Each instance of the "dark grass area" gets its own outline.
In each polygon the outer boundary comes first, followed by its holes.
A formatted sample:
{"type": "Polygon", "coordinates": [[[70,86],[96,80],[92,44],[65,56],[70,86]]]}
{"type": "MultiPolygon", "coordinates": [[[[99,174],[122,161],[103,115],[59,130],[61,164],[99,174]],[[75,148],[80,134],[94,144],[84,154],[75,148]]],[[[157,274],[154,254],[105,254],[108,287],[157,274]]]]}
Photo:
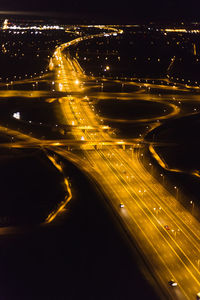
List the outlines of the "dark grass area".
{"type": "MultiPolygon", "coordinates": [[[[147,170],[177,199],[191,214],[199,220],[200,212],[200,199],[199,197],[200,181],[198,177],[191,176],[191,174],[185,173],[179,173],[168,171],[159,166],[156,160],[152,158],[150,153],[147,148],[143,151],[145,159],[142,161],[147,170]],[[149,163],[152,163],[150,168],[149,163]]],[[[177,155],[178,157],[178,152],[177,155]]]]}
{"type": "Polygon", "coordinates": [[[15,112],[19,111],[21,116],[21,119],[28,120],[36,121],[38,122],[43,121],[45,114],[45,118],[46,122],[55,122],[55,116],[53,107],[56,106],[54,102],[53,103],[49,103],[45,102],[46,98],[22,98],[16,97],[18,98],[11,98],[1,99],[0,106],[0,117],[3,118],[10,117],[15,112]]]}
{"type": "Polygon", "coordinates": [[[196,169],[200,169],[200,162],[199,153],[200,147],[199,136],[200,124],[199,113],[184,117],[183,117],[168,121],[164,124],[156,129],[147,136],[148,141],[154,137],[154,140],[160,142],[165,142],[169,143],[169,146],[164,147],[160,147],[158,150],[171,168],[180,168],[186,171],[190,171],[196,169]],[[170,146],[171,142],[172,146],[170,146]]]}
{"type": "Polygon", "coordinates": [[[12,137],[10,135],[2,133],[0,133],[0,143],[8,143],[12,141],[12,137]]]}
{"type": "Polygon", "coordinates": [[[162,115],[164,114],[163,111],[165,108],[167,114],[169,110],[168,106],[162,103],[140,100],[132,100],[128,101],[124,100],[114,100],[108,99],[110,100],[103,100],[99,101],[96,105],[98,111],[100,111],[100,115],[113,119],[116,118],[128,120],[136,120],[144,118],[150,118],[162,115]]]}
{"type": "Polygon", "coordinates": [[[60,202],[64,199],[65,195],[63,180],[64,181],[63,176],[58,172],[52,164],[46,157],[42,151],[38,150],[30,150],[28,151],[23,150],[23,157],[22,154],[22,150],[13,151],[7,151],[7,154],[1,151],[0,168],[1,166],[0,179],[0,191],[1,195],[0,208],[0,225],[2,226],[37,223],[43,221],[56,206],[60,202]]]}
{"type": "Polygon", "coordinates": [[[168,166],[171,168],[176,168],[182,170],[186,172],[192,172],[196,170],[200,170],[200,162],[199,157],[200,145],[199,141],[193,142],[189,142],[189,140],[188,139],[188,143],[184,143],[176,145],[166,146],[160,147],[156,147],[156,151],[161,155],[165,162],[167,162],[168,166]]]}
{"type": "Polygon", "coordinates": [[[132,123],[134,124],[128,123],[120,123],[108,121],[104,121],[104,123],[112,127],[110,128],[114,128],[114,132],[113,137],[116,137],[120,139],[125,139],[125,138],[129,139],[136,138],[140,138],[140,134],[142,134],[147,131],[148,131],[147,125],[143,123],[132,123]]]}
{"type": "Polygon", "coordinates": [[[185,101],[182,101],[180,106],[183,112],[186,112],[186,114],[191,113],[195,113],[195,108],[197,113],[198,112],[200,111],[200,104],[198,100],[199,98],[198,94],[197,96],[194,96],[194,98],[188,95],[188,98],[185,98],[185,101]],[[197,101],[194,100],[196,99],[197,101]]]}
{"type": "MultiPolygon", "coordinates": [[[[148,140],[152,140],[160,142],[164,142],[168,143],[168,146],[156,147],[156,150],[160,156],[165,161],[169,168],[182,170],[182,173],[173,172],[167,171],[158,166],[155,173],[158,179],[163,183],[163,181],[160,176],[160,172],[165,175],[164,183],[169,190],[177,197],[176,189],[174,191],[174,186],[178,186],[178,200],[182,202],[185,207],[199,220],[200,208],[200,199],[199,195],[200,185],[200,178],[192,175],[193,171],[200,175],[200,162],[199,153],[200,149],[199,136],[200,123],[199,118],[199,113],[171,120],[170,120],[150,133],[147,137],[148,140]],[[195,205],[195,209],[191,205],[190,201],[194,201],[195,205]]],[[[157,165],[157,161],[153,160],[153,164],[157,165]]],[[[146,156],[150,156],[148,152],[146,156]]]]}
{"type": "Polygon", "coordinates": [[[11,129],[18,130],[26,134],[42,139],[61,139],[70,137],[70,127],[65,125],[66,121],[61,109],[60,108],[60,104],[57,100],[51,103],[46,102],[47,98],[12,98],[10,99],[2,99],[0,103],[0,112],[1,124],[11,129]],[[20,112],[20,120],[13,118],[13,113],[17,113],[15,112],[20,112]]]}
{"type": "Polygon", "coordinates": [[[169,113],[169,107],[162,103],[148,101],[138,100],[132,100],[128,101],[124,100],[113,100],[107,99],[109,100],[101,100],[96,104],[96,108],[100,115],[104,117],[110,118],[110,120],[104,120],[104,124],[106,124],[110,126],[114,129],[115,133],[118,138],[138,138],[146,132],[148,132],[149,128],[148,124],[142,122],[136,123],[132,123],[128,120],[137,120],[149,118],[152,118],[169,113]],[[119,118],[126,120],[126,122],[121,123],[113,120],[119,118]]]}
{"type": "Polygon", "coordinates": [[[126,241],[122,238],[110,213],[103,203],[104,199],[98,194],[91,183],[74,167],[70,163],[65,164],[65,171],[71,178],[73,198],[65,213],[51,225],[43,228],[39,228],[27,234],[13,237],[4,237],[0,238],[0,256],[1,272],[0,276],[1,298],[3,300],[19,299],[34,300],[62,300],[66,299],[73,300],[83,299],[98,300],[114,299],[118,300],[141,299],[158,299],[140,271],[138,258],[133,256],[126,241]]]}
{"type": "Polygon", "coordinates": [[[50,103],[47,101],[52,99],[40,97],[42,98],[12,98],[5,101],[2,100],[0,104],[1,111],[0,116],[2,117],[7,115],[8,116],[12,116],[13,113],[18,111],[20,112],[21,120],[23,121],[27,121],[31,120],[31,121],[36,123],[43,122],[43,124],[54,125],[58,123],[62,124],[66,123],[64,117],[60,108],[60,104],[57,100],[59,99],[57,98],[52,98],[56,101],[54,101],[50,103]]]}

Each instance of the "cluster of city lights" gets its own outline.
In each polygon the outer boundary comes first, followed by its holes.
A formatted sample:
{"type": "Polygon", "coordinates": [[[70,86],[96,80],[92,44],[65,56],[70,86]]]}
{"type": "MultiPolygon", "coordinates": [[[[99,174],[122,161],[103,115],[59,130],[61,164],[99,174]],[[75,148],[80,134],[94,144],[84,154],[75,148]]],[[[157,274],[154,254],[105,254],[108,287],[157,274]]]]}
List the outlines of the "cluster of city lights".
{"type": "Polygon", "coordinates": [[[169,28],[167,29],[161,29],[161,31],[169,32],[170,34],[170,32],[175,33],[200,33],[200,30],[195,29],[194,31],[194,29],[188,30],[190,29],[178,28],[180,29],[176,28],[178,29],[173,28],[169,28]]]}
{"type": "Polygon", "coordinates": [[[11,25],[9,25],[8,19],[5,19],[5,21],[3,23],[2,29],[5,30],[9,29],[10,30],[63,30],[66,29],[62,26],[56,25],[50,25],[30,26],[11,25]]]}

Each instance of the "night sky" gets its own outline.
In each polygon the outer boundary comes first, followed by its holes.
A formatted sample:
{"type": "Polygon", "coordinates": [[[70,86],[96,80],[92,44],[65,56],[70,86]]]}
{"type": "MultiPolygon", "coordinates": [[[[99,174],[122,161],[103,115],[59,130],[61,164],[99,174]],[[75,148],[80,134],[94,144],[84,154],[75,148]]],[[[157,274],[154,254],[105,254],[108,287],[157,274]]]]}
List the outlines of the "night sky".
{"type": "Polygon", "coordinates": [[[151,1],[145,0],[140,0],[136,1],[126,0],[121,1],[117,0],[103,0],[99,1],[91,0],[84,1],[78,0],[55,0],[57,1],[41,0],[28,1],[23,0],[19,1],[13,0],[1,0],[0,5],[0,10],[2,11],[6,10],[15,11],[38,11],[43,13],[46,12],[58,12],[64,14],[72,14],[84,16],[90,15],[95,19],[97,16],[101,20],[113,20],[125,22],[127,21],[132,22],[139,20],[144,21],[151,21],[155,20],[162,21],[180,21],[189,20],[200,21],[199,13],[200,9],[200,1],[198,0],[183,1],[179,0],[155,0],[151,1]]]}

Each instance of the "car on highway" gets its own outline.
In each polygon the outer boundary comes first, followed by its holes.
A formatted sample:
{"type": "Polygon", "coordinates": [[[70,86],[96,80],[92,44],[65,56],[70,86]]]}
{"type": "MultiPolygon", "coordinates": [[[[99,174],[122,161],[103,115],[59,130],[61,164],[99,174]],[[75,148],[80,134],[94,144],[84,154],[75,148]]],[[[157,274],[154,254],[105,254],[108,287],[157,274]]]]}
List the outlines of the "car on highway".
{"type": "Polygon", "coordinates": [[[170,230],[170,227],[167,225],[166,225],[163,227],[167,230],[170,230]]]}
{"type": "Polygon", "coordinates": [[[177,282],[175,282],[172,278],[168,283],[169,285],[173,287],[178,285],[177,282]]]}
{"type": "Polygon", "coordinates": [[[121,202],[119,206],[121,207],[119,208],[121,208],[125,207],[124,206],[123,202],[122,204],[121,202]]]}

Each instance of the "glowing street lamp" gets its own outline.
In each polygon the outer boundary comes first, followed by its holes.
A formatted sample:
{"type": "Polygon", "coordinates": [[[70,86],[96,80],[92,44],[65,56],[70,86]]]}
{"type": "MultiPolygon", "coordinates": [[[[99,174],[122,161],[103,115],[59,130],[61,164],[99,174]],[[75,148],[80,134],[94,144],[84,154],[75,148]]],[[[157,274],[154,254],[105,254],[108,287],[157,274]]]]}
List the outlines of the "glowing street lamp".
{"type": "Polygon", "coordinates": [[[77,78],[75,81],[76,86],[77,85],[79,84],[79,80],[77,78]]]}
{"type": "Polygon", "coordinates": [[[160,175],[162,178],[163,180],[163,184],[164,182],[164,175],[161,173],[160,175]]]}
{"type": "Polygon", "coordinates": [[[176,191],[176,197],[178,201],[178,190],[177,186],[174,186],[174,188],[176,191]]]}
{"type": "Polygon", "coordinates": [[[191,200],[190,203],[192,206],[192,212],[193,214],[194,205],[194,201],[191,200]]]}

